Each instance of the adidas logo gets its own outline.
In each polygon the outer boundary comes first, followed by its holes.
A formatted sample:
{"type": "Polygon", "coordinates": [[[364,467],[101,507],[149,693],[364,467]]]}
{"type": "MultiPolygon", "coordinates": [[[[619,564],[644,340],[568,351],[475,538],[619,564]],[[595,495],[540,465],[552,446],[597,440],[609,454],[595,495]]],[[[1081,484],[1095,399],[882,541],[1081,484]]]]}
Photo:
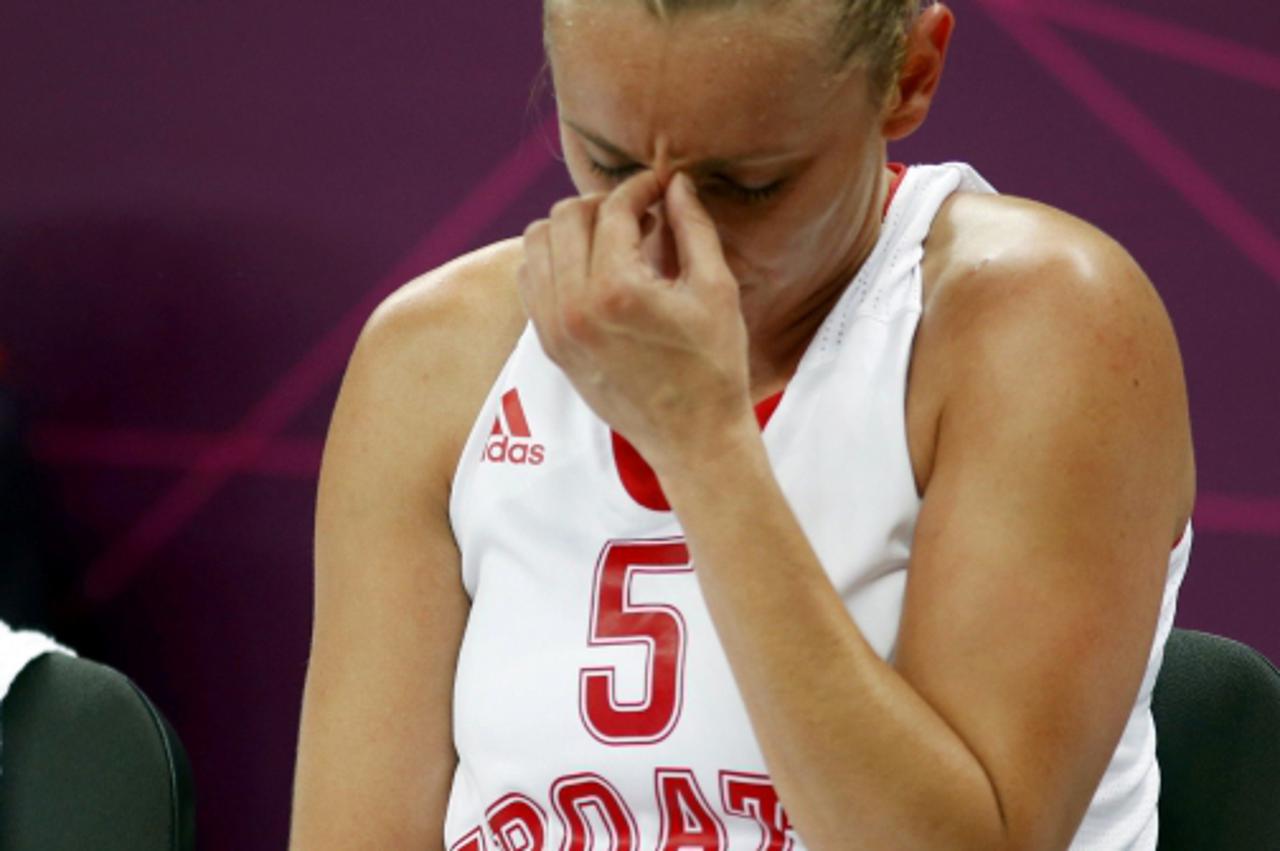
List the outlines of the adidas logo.
{"type": "Polygon", "coordinates": [[[500,411],[495,417],[489,438],[482,453],[481,462],[534,466],[541,465],[545,459],[545,445],[533,442],[533,438],[517,389],[513,388],[502,396],[500,411]]]}

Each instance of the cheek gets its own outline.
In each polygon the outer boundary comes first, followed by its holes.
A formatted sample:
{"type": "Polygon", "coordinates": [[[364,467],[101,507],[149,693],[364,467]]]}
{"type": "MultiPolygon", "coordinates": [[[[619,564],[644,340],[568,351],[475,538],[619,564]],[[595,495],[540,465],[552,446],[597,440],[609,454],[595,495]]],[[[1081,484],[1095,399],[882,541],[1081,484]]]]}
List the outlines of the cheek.
{"type": "Polygon", "coordinates": [[[565,165],[571,182],[579,195],[584,196],[596,190],[594,186],[597,176],[590,168],[588,163],[580,156],[576,156],[565,149],[565,165]]]}
{"type": "Polygon", "coordinates": [[[835,243],[838,237],[834,225],[841,213],[841,205],[833,199],[818,202],[814,199],[790,198],[769,211],[768,215],[722,214],[713,211],[730,267],[741,280],[782,282],[788,279],[807,277],[807,273],[821,266],[832,252],[839,250],[835,243]]]}
{"type": "Polygon", "coordinates": [[[561,149],[564,159],[564,163],[570,179],[579,195],[587,195],[595,192],[611,190],[612,186],[609,182],[591,168],[590,161],[582,144],[573,140],[572,136],[566,136],[568,131],[562,131],[562,140],[561,149]]]}

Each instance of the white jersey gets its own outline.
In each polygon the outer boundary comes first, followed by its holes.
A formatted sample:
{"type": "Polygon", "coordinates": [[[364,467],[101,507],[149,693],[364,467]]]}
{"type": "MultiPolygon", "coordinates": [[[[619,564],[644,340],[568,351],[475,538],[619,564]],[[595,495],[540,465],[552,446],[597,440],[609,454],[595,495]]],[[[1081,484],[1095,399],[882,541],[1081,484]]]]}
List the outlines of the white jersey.
{"type": "MultiPolygon", "coordinates": [[[[460,851],[546,849],[804,849],[779,802],[688,557],[678,523],[639,457],[588,408],[527,327],[482,407],[456,472],[449,510],[472,608],[458,659],[453,733],[459,758],[444,824],[446,847],[460,851]]],[[[882,658],[893,659],[920,500],[915,487],[906,436],[904,403],[911,344],[921,313],[921,247],[941,204],[954,190],[995,191],[965,164],[911,167],[893,198],[877,245],[815,336],[782,396],[757,410],[773,471],[818,556],[862,634],[882,658]]],[[[1145,679],[1118,747],[1072,849],[1154,849],[1159,778],[1149,701],[1190,546],[1189,530],[1170,558],[1163,606],[1145,679]]]]}

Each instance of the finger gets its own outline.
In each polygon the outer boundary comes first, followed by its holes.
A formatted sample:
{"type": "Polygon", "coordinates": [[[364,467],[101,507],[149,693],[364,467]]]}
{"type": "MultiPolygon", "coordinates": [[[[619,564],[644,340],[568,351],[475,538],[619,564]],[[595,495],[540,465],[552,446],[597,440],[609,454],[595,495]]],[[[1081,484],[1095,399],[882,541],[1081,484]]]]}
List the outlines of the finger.
{"type": "Polygon", "coordinates": [[[662,199],[664,188],[653,171],[647,169],[638,173],[621,184],[612,192],[600,207],[597,223],[596,242],[599,246],[594,255],[602,259],[623,260],[630,264],[638,254],[642,237],[641,220],[653,204],[662,199]]]}
{"type": "Polygon", "coordinates": [[[715,223],[698,198],[692,180],[681,171],[672,181],[666,193],[666,209],[668,222],[675,239],[680,266],[683,276],[696,283],[712,283],[732,278],[715,223]]]}
{"type": "Polygon", "coordinates": [[[549,237],[554,286],[558,305],[562,308],[585,303],[583,298],[587,290],[595,225],[598,211],[606,196],[599,193],[579,198],[566,199],[557,203],[551,210],[549,237]]]}
{"type": "Polygon", "coordinates": [[[527,316],[534,326],[544,350],[553,361],[557,360],[559,349],[559,336],[556,291],[554,287],[550,243],[549,239],[550,225],[547,220],[539,220],[530,224],[524,232],[522,243],[524,255],[524,261],[517,274],[518,291],[527,316]]]}

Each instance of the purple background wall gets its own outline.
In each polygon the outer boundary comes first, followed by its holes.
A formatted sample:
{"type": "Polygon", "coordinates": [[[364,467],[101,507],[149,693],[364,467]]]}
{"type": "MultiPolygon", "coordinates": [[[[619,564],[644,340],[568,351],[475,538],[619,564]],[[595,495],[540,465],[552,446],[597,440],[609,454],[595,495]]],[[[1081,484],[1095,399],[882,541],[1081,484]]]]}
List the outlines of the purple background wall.
{"type": "MultiPolygon", "coordinates": [[[[341,370],[362,319],[391,287],[474,246],[518,232],[569,190],[542,112],[526,110],[541,61],[537,4],[496,0],[363,4],[268,3],[41,3],[7,0],[0,30],[0,346],[7,350],[3,378],[25,405],[40,471],[67,518],[56,549],[73,572],[55,583],[60,634],[135,677],[175,722],[195,762],[203,848],[267,849],[284,847],[297,716],[309,637],[311,512],[318,455],[341,370]]],[[[941,100],[925,131],[893,152],[904,161],[969,160],[1005,191],[1046,200],[1098,223],[1130,248],[1161,288],[1181,337],[1190,386],[1201,482],[1196,551],[1182,598],[1179,624],[1237,637],[1280,659],[1275,609],[1280,596],[1280,348],[1280,183],[1274,161],[1280,134],[1280,18],[1271,0],[1208,4],[1194,0],[955,0],[960,24],[941,100]]]]}

